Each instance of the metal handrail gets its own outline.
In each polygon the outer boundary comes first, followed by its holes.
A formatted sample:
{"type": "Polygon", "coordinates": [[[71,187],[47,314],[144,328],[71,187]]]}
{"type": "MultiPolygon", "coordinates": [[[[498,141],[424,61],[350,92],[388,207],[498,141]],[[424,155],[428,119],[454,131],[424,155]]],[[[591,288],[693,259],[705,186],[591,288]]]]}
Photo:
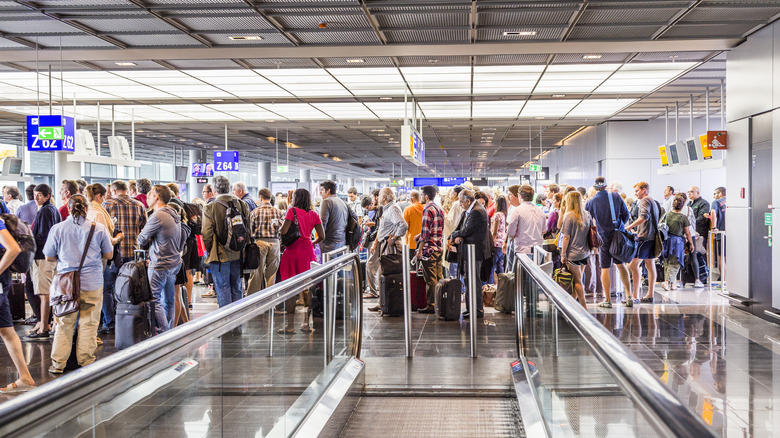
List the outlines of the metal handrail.
{"type": "MultiPolygon", "coordinates": [[[[277,305],[324,280],[334,272],[351,264],[355,269],[360,267],[357,253],[349,253],[242,299],[100,360],[46,384],[37,389],[0,404],[0,436],[8,436],[12,434],[24,434],[24,430],[37,425],[44,419],[63,415],[68,418],[77,415],[90,405],[96,391],[119,382],[128,375],[169,356],[190,345],[222,334],[272,309],[277,305]]],[[[359,320],[355,323],[352,356],[360,357],[362,338],[362,296],[358,287],[354,287],[356,297],[353,301],[359,320]]]]}
{"type": "Polygon", "coordinates": [[[525,253],[517,257],[522,269],[533,279],[557,310],[589,345],[596,356],[654,427],[665,436],[699,438],[716,436],[705,424],[702,420],[693,415],[683,403],[658,379],[656,375],[586,310],[565,291],[535,263],[525,253]]]}

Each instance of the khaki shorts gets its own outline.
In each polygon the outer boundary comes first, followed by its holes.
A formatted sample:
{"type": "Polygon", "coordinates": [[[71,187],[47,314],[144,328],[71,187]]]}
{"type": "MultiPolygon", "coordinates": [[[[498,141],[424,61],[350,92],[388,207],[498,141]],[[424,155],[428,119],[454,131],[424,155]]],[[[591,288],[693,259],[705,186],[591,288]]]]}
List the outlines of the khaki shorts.
{"type": "Polygon", "coordinates": [[[56,273],[56,267],[57,263],[44,260],[34,260],[31,270],[35,295],[48,295],[53,278],[56,273]]]}

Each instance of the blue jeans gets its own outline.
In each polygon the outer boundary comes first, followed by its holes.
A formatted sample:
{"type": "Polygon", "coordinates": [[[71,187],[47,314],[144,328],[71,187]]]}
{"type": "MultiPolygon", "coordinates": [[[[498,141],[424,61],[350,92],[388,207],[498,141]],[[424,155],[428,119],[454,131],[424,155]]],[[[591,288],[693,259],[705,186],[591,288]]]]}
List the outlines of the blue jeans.
{"type": "Polygon", "coordinates": [[[213,279],[219,307],[223,307],[239,300],[243,298],[243,293],[241,273],[240,260],[226,262],[212,262],[209,266],[213,279]]]}
{"type": "Polygon", "coordinates": [[[148,267],[148,274],[153,300],[155,303],[155,316],[157,333],[161,333],[173,328],[175,311],[174,296],[174,289],[176,276],[181,266],[177,266],[173,268],[157,270],[148,267]]]}
{"type": "Polygon", "coordinates": [[[494,279],[494,272],[497,277],[497,275],[505,272],[504,266],[505,262],[505,255],[502,247],[495,247],[494,264],[493,272],[491,272],[491,276],[490,281],[491,284],[495,283],[494,279]]]}

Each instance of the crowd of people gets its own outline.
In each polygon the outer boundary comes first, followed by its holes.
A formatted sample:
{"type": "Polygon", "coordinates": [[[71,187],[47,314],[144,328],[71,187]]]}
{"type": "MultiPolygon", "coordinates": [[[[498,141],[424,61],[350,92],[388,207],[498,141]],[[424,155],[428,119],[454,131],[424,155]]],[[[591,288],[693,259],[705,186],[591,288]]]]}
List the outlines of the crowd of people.
{"type": "MultiPolygon", "coordinates": [[[[599,307],[612,307],[610,268],[615,265],[626,293],[624,303],[628,307],[653,300],[657,258],[663,258],[664,290],[679,288],[677,277],[684,260],[690,259],[698,274],[710,229],[725,230],[725,187],[716,188],[712,205],[702,198],[697,187],[678,193],[668,186],[661,201],[651,199],[647,182],[634,184],[634,197],[626,196],[618,182],[609,184],[600,176],[590,189],[550,183],[541,194],[528,185],[512,185],[505,191],[478,188],[469,183],[443,191],[434,186],[425,186],[400,197],[388,186],[360,196],[355,188],[349,188],[345,201],[338,196],[335,181],[322,181],[315,197],[305,188],[275,194],[263,187],[253,199],[245,183],[217,175],[191,203],[180,200],[178,184],[154,185],[147,179],[89,184],[84,181],[63,180],[58,192],[61,206],[56,208],[53,189],[44,183],[26,188],[27,203],[22,202],[17,187],[4,187],[0,210],[30,225],[37,246],[29,272],[22,276],[33,315],[24,322],[34,327],[22,338],[26,341],[53,341],[50,373],[62,373],[74,347],[79,365],[93,363],[101,335],[115,330],[114,291],[120,266],[136,259],[138,249],[147,252],[149,284],[155,306],[154,327],[159,334],[189,320],[181,289],[191,304],[194,280],[199,278],[212,288],[203,296],[214,296],[221,307],[310,269],[311,262],[321,261],[321,255],[348,245],[351,218],[356,217],[363,236],[358,248],[367,253],[364,298],[379,298],[382,255],[408,248],[425,282],[425,300],[414,309],[421,313],[434,313],[436,285],[444,277],[468,278],[475,271],[479,277],[477,284],[493,283],[498,275],[513,270],[517,254],[532,254],[534,246],[552,242],[557,266],[567,267],[574,279],[573,295],[585,307],[585,289],[604,297],[599,307]],[[80,310],[76,313],[53,317],[48,298],[53,276],[77,270],[81,266],[80,310]],[[614,233],[632,231],[638,244],[634,258],[624,265],[609,249],[614,233]],[[248,276],[243,265],[249,246],[259,254],[257,266],[248,276]],[[476,267],[466,267],[464,245],[474,245],[476,267]],[[595,279],[596,288],[585,286],[583,278],[595,279]],[[599,248],[592,245],[594,231],[601,238],[599,248]]],[[[23,358],[20,340],[13,329],[8,300],[11,277],[9,266],[21,249],[0,219],[0,244],[6,250],[0,262],[0,280],[5,292],[0,298],[0,333],[21,377],[0,392],[21,392],[36,387],[23,358]]],[[[483,317],[482,298],[468,305],[462,317],[483,317]]],[[[285,311],[294,314],[298,300],[296,296],[285,303],[285,311]]],[[[289,318],[281,333],[296,333],[293,318],[289,318]]],[[[300,330],[311,331],[307,318],[300,330]]],[[[698,275],[693,287],[704,286],[698,275]]]]}

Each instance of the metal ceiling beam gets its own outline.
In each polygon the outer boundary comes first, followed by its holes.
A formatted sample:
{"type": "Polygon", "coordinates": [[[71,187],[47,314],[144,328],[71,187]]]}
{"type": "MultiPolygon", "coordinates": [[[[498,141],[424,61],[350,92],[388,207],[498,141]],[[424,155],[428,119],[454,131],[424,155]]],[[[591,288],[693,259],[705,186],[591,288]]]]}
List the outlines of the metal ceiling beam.
{"type": "MultiPolygon", "coordinates": [[[[470,56],[493,55],[606,53],[726,51],[738,46],[744,40],[740,38],[709,39],[638,41],[595,41],[537,42],[462,44],[404,44],[380,46],[376,45],[342,45],[336,46],[314,45],[294,47],[244,47],[192,48],[186,47],[164,48],[131,48],[123,50],[89,49],[69,49],[62,52],[63,61],[141,61],[159,59],[170,60],[226,59],[271,58],[315,58],[421,56],[470,56]]],[[[2,50],[4,62],[36,61],[36,50],[2,50]]],[[[59,61],[60,50],[45,49],[37,51],[39,61],[59,61]]]]}
{"type": "Polygon", "coordinates": [[[213,47],[213,44],[208,40],[196,34],[184,25],[172,18],[167,17],[160,13],[149,8],[149,7],[143,0],[127,0],[130,2],[166,24],[173,27],[183,33],[187,35],[207,47],[213,47]]]}
{"type": "MultiPolygon", "coordinates": [[[[299,40],[293,36],[288,33],[284,28],[275,18],[271,17],[259,7],[250,0],[244,0],[244,3],[254,10],[257,14],[271,26],[278,31],[280,35],[284,37],[288,42],[298,47],[301,44],[299,40]]],[[[231,58],[245,58],[240,56],[234,56],[231,58]]]]}
{"type": "Polygon", "coordinates": [[[702,3],[703,0],[695,0],[689,2],[686,7],[682,9],[677,13],[662,27],[652,34],[651,40],[656,40],[671,29],[674,25],[678,24],[681,20],[698,6],[702,3]]]}

